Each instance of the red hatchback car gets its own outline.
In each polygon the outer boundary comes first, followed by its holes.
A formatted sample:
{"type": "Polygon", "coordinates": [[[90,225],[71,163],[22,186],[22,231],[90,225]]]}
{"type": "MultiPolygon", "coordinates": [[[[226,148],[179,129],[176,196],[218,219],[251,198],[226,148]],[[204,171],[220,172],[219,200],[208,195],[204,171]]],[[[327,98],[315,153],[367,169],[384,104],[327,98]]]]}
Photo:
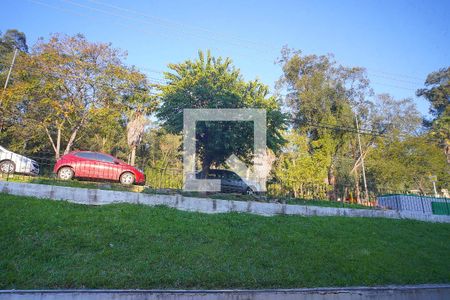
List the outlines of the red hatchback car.
{"type": "Polygon", "coordinates": [[[119,181],[123,184],[130,185],[135,183],[143,185],[145,182],[145,174],[140,170],[110,155],[96,152],[84,151],[75,151],[61,157],[54,166],[54,173],[56,173],[59,179],[65,180],[69,180],[75,177],[79,178],[100,179],[106,180],[119,181]]]}

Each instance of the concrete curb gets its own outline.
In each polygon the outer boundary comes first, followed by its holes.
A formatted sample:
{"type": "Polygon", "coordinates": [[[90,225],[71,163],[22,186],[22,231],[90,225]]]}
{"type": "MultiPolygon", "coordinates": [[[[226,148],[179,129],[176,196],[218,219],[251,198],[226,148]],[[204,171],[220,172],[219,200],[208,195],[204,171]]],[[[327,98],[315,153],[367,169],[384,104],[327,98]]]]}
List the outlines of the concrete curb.
{"type": "Polygon", "coordinates": [[[225,299],[309,299],[317,300],[328,299],[422,299],[448,299],[450,296],[450,285],[446,284],[430,285],[391,286],[371,287],[318,288],[283,289],[239,290],[6,290],[0,291],[0,299],[8,300],[15,299],[115,299],[124,299],[128,300],[141,299],[225,299]]]}
{"type": "Polygon", "coordinates": [[[92,205],[102,205],[116,203],[122,203],[141,204],[151,206],[161,205],[185,211],[208,213],[224,213],[233,212],[248,213],[265,216],[284,215],[319,216],[371,217],[376,218],[409,219],[431,222],[435,222],[450,223],[450,216],[435,215],[404,211],[342,208],[296,205],[291,205],[275,203],[265,203],[250,201],[247,202],[243,201],[223,200],[203,198],[185,197],[181,195],[167,195],[149,194],[108,190],[78,188],[38,184],[0,181],[0,191],[3,193],[22,196],[31,196],[39,198],[46,198],[54,200],[64,200],[74,203],[92,205]]]}

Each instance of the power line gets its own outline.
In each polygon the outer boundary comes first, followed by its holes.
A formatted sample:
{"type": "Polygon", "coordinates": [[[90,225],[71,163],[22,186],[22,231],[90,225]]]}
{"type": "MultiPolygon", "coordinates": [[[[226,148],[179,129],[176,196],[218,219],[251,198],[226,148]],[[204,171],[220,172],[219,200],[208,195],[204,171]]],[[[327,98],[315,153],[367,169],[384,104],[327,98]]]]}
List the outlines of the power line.
{"type": "MultiPolygon", "coordinates": [[[[243,39],[224,35],[208,29],[196,26],[189,25],[153,16],[137,11],[127,8],[120,7],[116,5],[113,5],[96,0],[87,0],[87,1],[95,3],[118,10],[128,12],[158,21],[162,23],[170,24],[174,25],[180,29],[184,29],[188,27],[205,32],[205,33],[222,36],[228,38],[234,39],[240,42],[248,43],[250,44],[278,50],[278,47],[274,47],[273,45],[269,45],[243,39]]],[[[378,69],[370,69],[368,73],[380,73],[385,75],[383,77],[392,79],[392,80],[405,82],[417,84],[422,84],[424,79],[408,75],[377,70],[378,69]],[[406,80],[400,79],[395,79],[392,75],[405,78],[414,79],[419,80],[417,81],[406,80]]],[[[379,77],[383,75],[381,75],[373,75],[379,77]]]]}
{"type": "MultiPolygon", "coordinates": [[[[402,86],[395,85],[378,82],[372,82],[375,84],[387,86],[402,89],[411,91],[415,91],[415,89],[409,88],[402,86]]],[[[66,9],[49,5],[35,0],[29,0],[32,2],[49,7],[54,8],[65,11],[74,12],[73,10],[66,9]]],[[[91,9],[106,13],[111,15],[120,17],[122,15],[119,15],[109,12],[102,10],[97,9],[83,5],[80,6],[83,7],[90,9],[91,9]]],[[[151,81],[151,82],[160,84],[167,83],[162,79],[156,78],[148,76],[151,81]]],[[[80,4],[75,3],[72,1],[65,0],[65,2],[71,3],[79,6],[81,5],[80,4]]],[[[151,70],[151,72],[162,73],[164,72],[156,70],[151,70]]],[[[382,76],[388,78],[395,80],[395,79],[389,76],[382,76]]],[[[408,76],[404,75],[405,77],[414,78],[418,78],[416,77],[408,76]]],[[[392,74],[394,73],[383,72],[382,73],[388,74],[392,74]]],[[[399,81],[411,82],[413,81],[400,80],[399,81]]],[[[118,23],[119,25],[126,26],[122,23],[118,23]]],[[[85,17],[89,17],[87,16],[82,14],[80,14],[85,17]]],[[[148,30],[143,32],[148,33],[148,30]]],[[[331,127],[327,125],[325,125],[329,128],[331,127]]],[[[344,130],[341,127],[340,130],[344,130]]],[[[79,15],[80,15],[79,13],[75,13],[79,15]]],[[[382,72],[380,71],[375,71],[378,72],[382,72]]],[[[320,125],[315,124],[318,126],[320,125]]],[[[378,76],[381,77],[381,75],[378,76]]]]}
{"type": "MultiPolygon", "coordinates": [[[[109,11],[81,4],[73,1],[67,0],[59,0],[73,5],[86,9],[99,12],[110,15],[115,17],[122,18],[133,21],[139,21],[139,20],[109,11]]],[[[57,7],[35,0],[28,0],[36,4],[64,11],[74,13],[81,16],[93,19],[98,22],[97,18],[92,18],[88,16],[74,11],[66,8],[57,7]]],[[[118,10],[128,11],[151,18],[157,18],[152,16],[147,15],[128,9],[104,3],[99,1],[93,0],[88,0],[88,1],[100,4],[105,6],[112,7],[118,10]]],[[[156,34],[161,35],[166,37],[168,36],[160,32],[151,32],[144,30],[140,27],[125,25],[123,23],[119,23],[115,20],[117,25],[126,27],[131,29],[136,28],[138,30],[147,34],[156,34]]],[[[372,81],[375,84],[389,87],[411,91],[415,91],[416,89],[411,88],[403,86],[372,81]]],[[[417,83],[410,80],[396,79],[391,76],[388,76],[372,74],[374,76],[386,78],[391,80],[411,83],[415,84],[417,83]]],[[[397,76],[401,76],[418,79],[419,78],[406,75],[397,74],[397,76]]],[[[167,20],[163,20],[163,22],[169,22],[180,26],[183,24],[172,22],[167,20]]],[[[206,31],[213,33],[215,33],[207,29],[201,28],[201,30],[206,31]]],[[[370,69],[368,72],[370,73],[375,72],[381,72],[370,69]]],[[[142,23],[150,24],[151,22],[140,21],[142,23]]],[[[383,74],[392,74],[394,73],[382,72],[383,74]]],[[[170,38],[175,38],[171,34],[170,38]]],[[[211,36],[206,38],[211,39],[211,36]]],[[[179,31],[175,33],[180,34],[179,31]]]]}
{"type": "Polygon", "coordinates": [[[396,73],[389,72],[376,69],[370,68],[369,67],[369,72],[377,73],[382,74],[389,76],[400,77],[407,78],[420,81],[421,83],[425,79],[414,76],[404,74],[396,73]]]}
{"type": "MultiPolygon", "coordinates": [[[[120,7],[115,5],[113,5],[96,0],[87,0],[87,1],[95,3],[118,10],[128,12],[168,24],[172,24],[183,30],[186,26],[198,30],[205,32],[205,33],[227,37],[227,36],[208,29],[196,26],[189,25],[153,16],[137,11],[127,8],[120,7]]],[[[392,80],[416,84],[423,84],[423,80],[420,78],[402,74],[388,72],[371,69],[367,72],[372,73],[380,73],[385,75],[378,75],[372,74],[372,76],[387,78],[392,80]],[[401,79],[397,79],[391,75],[401,77],[413,79],[417,79],[419,81],[414,81],[401,79]]],[[[268,47],[271,49],[279,49],[271,45],[264,44],[256,42],[228,36],[228,38],[231,38],[241,42],[249,43],[255,45],[264,47],[268,47]]]]}
{"type": "Polygon", "coordinates": [[[163,71],[150,68],[138,66],[136,66],[138,69],[143,70],[154,73],[163,74],[165,73],[163,71]]]}
{"type": "MultiPolygon", "coordinates": [[[[358,134],[358,130],[352,127],[340,126],[331,124],[315,122],[305,121],[301,123],[315,128],[329,129],[330,130],[351,133],[358,134]]],[[[388,135],[386,133],[380,132],[364,129],[360,129],[359,134],[368,136],[384,138],[392,138],[388,135]]],[[[415,136],[410,134],[404,133],[399,133],[395,136],[402,138],[408,138],[415,136]]],[[[438,139],[430,137],[425,137],[429,141],[437,142],[441,143],[442,141],[438,139]]],[[[289,120],[292,122],[295,120],[291,119],[289,120]]]]}
{"type": "MultiPolygon", "coordinates": [[[[303,121],[302,123],[309,126],[318,128],[327,129],[338,131],[353,133],[358,133],[357,129],[352,127],[340,126],[331,124],[314,122],[310,121],[303,121]]],[[[360,129],[359,132],[360,134],[374,136],[383,136],[383,134],[379,132],[369,130],[365,129],[360,129]]]]}
{"type": "MultiPolygon", "coordinates": [[[[28,0],[28,1],[41,6],[49,8],[58,10],[64,12],[69,13],[89,19],[95,22],[99,22],[99,19],[85,14],[80,13],[77,11],[64,7],[55,6],[50,4],[35,0],[28,0]]],[[[142,32],[143,34],[150,35],[158,35],[166,37],[174,38],[174,36],[169,36],[164,34],[160,32],[153,32],[146,30],[141,27],[126,24],[118,22],[117,23],[117,18],[112,21],[117,25],[121,27],[142,32]]],[[[101,22],[109,25],[111,24],[108,22],[101,22]]]]}
{"type": "Polygon", "coordinates": [[[374,81],[371,81],[373,84],[385,86],[394,88],[406,90],[411,91],[415,91],[413,92],[417,91],[417,89],[405,87],[403,86],[401,86],[390,84],[374,81]]]}
{"type": "Polygon", "coordinates": [[[94,0],[86,0],[91,2],[111,8],[122,11],[127,12],[147,18],[155,21],[161,24],[173,26],[184,31],[187,28],[192,28],[190,29],[201,31],[205,33],[210,34],[221,37],[234,40],[240,43],[245,43],[257,46],[262,47],[273,49],[279,49],[277,47],[263,43],[253,41],[233,36],[225,35],[221,33],[216,32],[206,28],[178,22],[174,22],[174,21],[157,17],[151,15],[145,14],[141,12],[127,8],[125,8],[100,1],[94,0]]]}
{"type": "MultiPolygon", "coordinates": [[[[78,7],[90,10],[99,12],[105,14],[143,24],[153,25],[155,21],[141,20],[121,14],[115,13],[110,10],[107,10],[94,7],[79,3],[79,2],[68,0],[60,0],[78,7]]],[[[189,35],[198,38],[219,41],[220,43],[221,39],[211,35],[206,37],[200,34],[193,33],[184,31],[185,28],[180,31],[179,29],[175,31],[172,30],[175,34],[180,35],[189,35]]],[[[255,48],[242,43],[242,42],[229,41],[226,43],[236,46],[252,49],[255,48]]],[[[171,28],[166,25],[162,25],[169,29],[171,28]]],[[[101,3],[100,1],[95,3],[101,3]]],[[[259,48],[255,50],[260,50],[259,48]]]]}
{"type": "MultiPolygon", "coordinates": [[[[410,88],[406,87],[397,85],[390,84],[376,81],[371,81],[371,83],[384,86],[392,87],[394,88],[407,90],[416,92],[415,91],[418,89],[410,88]]],[[[163,74],[164,74],[164,72],[159,70],[151,69],[144,67],[138,67],[139,69],[154,73],[163,74]]]]}
{"type": "MultiPolygon", "coordinates": [[[[252,41],[230,36],[227,36],[205,28],[190,25],[172,21],[167,19],[164,19],[146,14],[127,8],[120,7],[116,5],[113,5],[96,0],[87,0],[87,1],[95,3],[118,10],[128,12],[158,21],[163,23],[175,25],[182,30],[188,27],[210,34],[217,35],[227,38],[231,38],[240,42],[248,43],[254,45],[278,50],[278,47],[275,46],[252,41]]],[[[423,84],[423,80],[424,79],[404,74],[385,72],[387,71],[380,71],[375,69],[371,69],[367,71],[372,74],[372,76],[387,78],[392,80],[397,81],[408,83],[419,84],[423,84]],[[401,78],[409,78],[409,80],[397,79],[391,75],[401,78]],[[384,75],[376,75],[372,73],[380,73],[384,75]],[[413,81],[410,79],[415,79],[418,81],[413,81]]]]}
{"type": "MultiPolygon", "coordinates": [[[[326,123],[315,122],[308,120],[302,120],[301,123],[305,125],[317,128],[327,129],[331,130],[364,135],[375,137],[389,138],[391,137],[385,134],[385,133],[372,130],[364,129],[358,129],[354,127],[342,126],[326,123]]],[[[168,84],[160,79],[150,77],[149,83],[160,84],[168,84]]],[[[85,77],[74,75],[68,75],[67,77],[79,79],[86,79],[85,77]]],[[[402,138],[412,137],[411,135],[405,134],[397,134],[398,137],[404,137],[402,138]]],[[[441,140],[433,138],[427,137],[428,140],[441,142],[441,140]]],[[[297,123],[297,120],[294,118],[289,118],[288,120],[293,123],[297,123]]],[[[159,94],[151,93],[154,95],[158,95],[159,94]]],[[[34,69],[32,68],[26,68],[29,69],[34,69]]]]}
{"type": "Polygon", "coordinates": [[[368,71],[369,76],[377,77],[379,78],[391,80],[400,82],[409,84],[418,85],[423,85],[423,82],[415,81],[400,79],[389,76],[375,74],[370,71],[368,71]]]}
{"type": "MultiPolygon", "coordinates": [[[[106,13],[115,17],[116,17],[113,21],[117,26],[138,31],[146,35],[158,35],[166,38],[173,39],[173,38],[180,39],[180,36],[175,36],[172,34],[164,34],[163,32],[155,31],[150,31],[146,30],[141,26],[136,26],[122,23],[117,21],[117,17],[121,18],[119,17],[121,16],[114,13],[106,13]]],[[[74,14],[82,17],[87,18],[95,22],[99,22],[99,19],[85,14],[82,14],[72,9],[52,5],[36,0],[27,0],[35,4],[49,8],[58,10],[63,12],[68,13],[74,14]]],[[[247,55],[243,53],[239,55],[254,58],[254,55],[247,55]]],[[[221,49],[214,47],[208,47],[213,50],[221,51],[221,49]]],[[[99,9],[93,8],[87,8],[90,10],[99,11],[99,9]]],[[[81,4],[77,5],[75,6],[82,7],[87,7],[81,4]]],[[[101,22],[109,25],[111,24],[108,22],[101,22]]],[[[133,21],[137,21],[132,18],[127,18],[133,21]]],[[[174,33],[179,35],[179,31],[174,33]]],[[[64,1],[66,0],[59,0],[64,1]]]]}
{"type": "MultiPolygon", "coordinates": [[[[357,129],[353,127],[340,126],[338,125],[325,123],[313,122],[309,120],[302,120],[303,124],[313,127],[333,130],[338,131],[353,133],[359,133],[365,135],[381,137],[388,137],[384,133],[366,129],[357,129]]],[[[168,82],[163,79],[153,77],[146,75],[146,78],[149,83],[158,84],[167,84],[168,82]]],[[[66,77],[85,80],[87,78],[73,74],[71,74],[66,77]]],[[[34,69],[38,69],[37,67],[33,68],[34,67],[28,67],[25,69],[29,70],[34,69]]],[[[294,119],[290,119],[291,122],[295,123],[298,121],[294,119]]],[[[439,141],[441,140],[429,138],[432,140],[439,141]]],[[[289,95],[283,95],[279,95],[285,97],[289,95]]],[[[405,138],[409,136],[403,135],[405,138]]],[[[153,70],[148,68],[143,68],[146,69],[153,70]]],[[[152,71],[160,72],[156,70],[152,71]]]]}
{"type": "MultiPolygon", "coordinates": [[[[166,82],[165,80],[149,76],[145,74],[142,75],[144,75],[147,82],[151,84],[165,84],[166,82]]],[[[86,80],[87,78],[85,77],[73,74],[65,74],[65,77],[63,78],[58,78],[61,79],[66,79],[64,78],[75,79],[86,80]]],[[[37,67],[31,67],[27,66],[27,67],[21,69],[24,70],[30,71],[35,70],[39,70],[39,68],[37,67]]]]}

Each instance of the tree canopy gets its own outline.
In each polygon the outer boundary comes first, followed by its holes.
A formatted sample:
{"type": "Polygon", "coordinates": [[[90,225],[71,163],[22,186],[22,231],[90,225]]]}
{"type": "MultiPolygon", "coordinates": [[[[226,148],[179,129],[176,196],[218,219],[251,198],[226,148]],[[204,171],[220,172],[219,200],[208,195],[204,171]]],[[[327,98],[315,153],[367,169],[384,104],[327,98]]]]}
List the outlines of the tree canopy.
{"type": "MultiPolygon", "coordinates": [[[[284,142],[281,132],[284,126],[284,117],[280,110],[280,106],[275,97],[269,95],[269,88],[257,80],[247,82],[242,77],[239,70],[235,68],[229,58],[213,57],[208,50],[206,54],[200,51],[196,60],[188,60],[182,63],[168,65],[170,71],[165,73],[167,84],[161,85],[161,100],[162,104],[157,113],[158,118],[163,122],[163,126],[171,133],[181,133],[183,126],[183,109],[190,108],[264,108],[267,112],[267,146],[274,151],[278,151],[284,142]]],[[[202,169],[206,171],[213,165],[223,164],[230,155],[234,154],[248,163],[252,156],[253,144],[253,125],[248,122],[198,122],[196,127],[197,153],[202,163],[202,169]]]]}
{"type": "Polygon", "coordinates": [[[154,99],[149,96],[149,88],[145,76],[137,71],[124,65],[125,53],[104,43],[91,43],[82,35],[70,36],[55,34],[47,41],[40,39],[29,54],[23,54],[17,62],[15,69],[15,82],[6,92],[4,105],[6,109],[4,114],[12,129],[17,123],[16,116],[20,115],[20,123],[44,133],[53,149],[56,159],[60,156],[63,146],[63,153],[67,153],[71,150],[81,131],[93,123],[105,126],[112,126],[101,122],[105,115],[115,115],[120,119],[123,113],[131,110],[136,111],[138,106],[141,113],[146,113],[155,108],[154,99]]]}
{"type": "Polygon", "coordinates": [[[436,138],[440,139],[445,152],[447,156],[448,163],[450,163],[450,66],[431,73],[427,77],[425,84],[426,88],[420,89],[417,91],[417,95],[425,97],[430,103],[430,112],[434,118],[430,121],[426,121],[427,126],[431,128],[431,135],[436,138]]]}

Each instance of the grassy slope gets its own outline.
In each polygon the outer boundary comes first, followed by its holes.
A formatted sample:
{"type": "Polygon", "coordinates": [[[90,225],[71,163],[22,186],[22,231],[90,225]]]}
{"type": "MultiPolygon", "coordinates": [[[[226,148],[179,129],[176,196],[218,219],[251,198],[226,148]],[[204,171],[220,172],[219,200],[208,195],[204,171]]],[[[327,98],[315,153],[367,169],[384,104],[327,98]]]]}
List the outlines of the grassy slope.
{"type": "Polygon", "coordinates": [[[265,217],[242,214],[229,214],[211,215],[184,212],[162,207],[154,208],[127,204],[93,207],[0,194],[0,289],[23,288],[262,288],[434,283],[450,282],[450,224],[435,224],[413,221],[381,219],[333,217],[309,217],[287,216],[265,217]]]}

